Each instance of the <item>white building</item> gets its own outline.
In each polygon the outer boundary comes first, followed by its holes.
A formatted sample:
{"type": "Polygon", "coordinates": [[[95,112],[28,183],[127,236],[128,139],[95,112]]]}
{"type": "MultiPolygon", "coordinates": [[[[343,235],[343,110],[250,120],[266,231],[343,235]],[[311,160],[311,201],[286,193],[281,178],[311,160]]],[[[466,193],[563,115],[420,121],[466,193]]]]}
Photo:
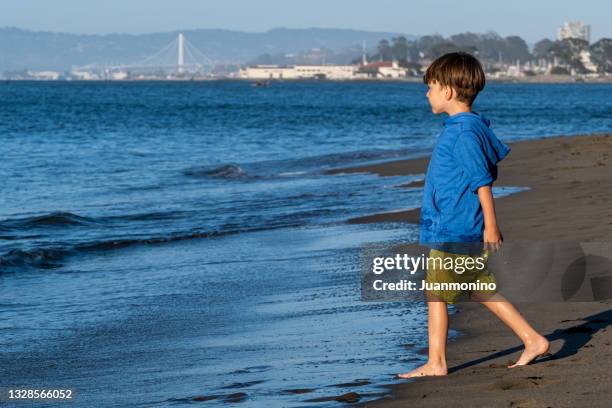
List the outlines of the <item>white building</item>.
{"type": "Polygon", "coordinates": [[[359,74],[363,77],[363,76],[371,78],[388,78],[392,79],[405,78],[408,73],[408,69],[399,66],[398,61],[381,61],[377,62],[373,62],[366,65],[361,66],[359,70],[359,74]]]}
{"type": "Polygon", "coordinates": [[[561,40],[569,38],[578,38],[590,42],[590,32],[591,26],[578,21],[573,22],[565,22],[558,30],[558,39],[561,40]]]}
{"type": "Polygon", "coordinates": [[[597,67],[592,61],[590,52],[587,50],[582,50],[580,53],[580,60],[585,68],[589,71],[592,72],[597,72],[597,67]]]}
{"type": "Polygon", "coordinates": [[[124,80],[128,78],[128,73],[125,71],[113,71],[112,73],[111,71],[110,78],[113,80],[124,80]]]}
{"type": "Polygon", "coordinates": [[[239,78],[250,79],[336,79],[353,79],[358,67],[350,65],[301,65],[289,66],[267,65],[257,65],[249,67],[240,70],[239,78]]]}
{"type": "Polygon", "coordinates": [[[100,79],[98,75],[87,70],[81,70],[73,69],[70,74],[74,79],[81,80],[96,80],[100,79]]]}
{"type": "Polygon", "coordinates": [[[59,72],[53,71],[28,71],[28,74],[33,78],[37,80],[57,80],[59,79],[61,75],[59,72]]]}

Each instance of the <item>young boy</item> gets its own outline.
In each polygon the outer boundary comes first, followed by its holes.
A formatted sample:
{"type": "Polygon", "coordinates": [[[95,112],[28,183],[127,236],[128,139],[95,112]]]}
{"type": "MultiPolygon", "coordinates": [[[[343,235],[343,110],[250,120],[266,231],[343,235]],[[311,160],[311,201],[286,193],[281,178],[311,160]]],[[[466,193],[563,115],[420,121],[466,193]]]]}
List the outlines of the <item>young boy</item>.
{"type": "MultiPolygon", "coordinates": [[[[489,127],[489,121],[471,109],[474,100],[485,84],[484,72],[478,60],[468,53],[449,53],[435,60],[428,68],[424,76],[424,81],[429,87],[427,95],[433,114],[447,113],[449,117],[444,122],[444,129],[438,140],[430,161],[426,176],[420,222],[420,243],[432,248],[429,257],[468,257],[480,254],[486,260],[488,250],[497,251],[502,243],[502,236],[497,224],[491,187],[497,176],[497,163],[507,155],[510,149],[496,137],[489,127]]],[[[453,303],[459,294],[451,292],[437,293],[428,292],[428,316],[429,356],[426,364],[398,377],[403,378],[447,375],[447,368],[445,352],[448,329],[447,303],[453,303]]],[[[525,349],[518,361],[508,368],[525,365],[548,351],[550,343],[534,330],[515,308],[498,293],[481,296],[477,293],[473,293],[478,301],[490,310],[512,329],[525,345],[525,349]]],[[[426,281],[457,280],[457,271],[428,269],[426,281]]],[[[485,269],[479,276],[479,280],[495,281],[485,269]]]]}

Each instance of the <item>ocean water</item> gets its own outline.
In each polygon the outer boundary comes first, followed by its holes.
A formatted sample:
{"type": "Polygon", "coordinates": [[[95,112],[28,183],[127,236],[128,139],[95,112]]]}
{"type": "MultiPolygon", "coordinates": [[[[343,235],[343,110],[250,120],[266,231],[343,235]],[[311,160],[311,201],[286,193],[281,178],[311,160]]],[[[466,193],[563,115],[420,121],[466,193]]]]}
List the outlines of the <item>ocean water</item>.
{"type": "MultiPolygon", "coordinates": [[[[417,228],[409,224],[345,224],[349,217],[418,207],[422,190],[397,187],[424,176],[380,177],[369,174],[324,175],[326,168],[421,156],[431,151],[444,119],[430,114],[423,84],[381,83],[279,82],[265,88],[252,87],[248,82],[168,83],[0,83],[0,392],[9,388],[74,388],[76,406],[156,407],[190,405],[198,397],[211,397],[205,404],[219,407],[234,401],[243,406],[339,406],[337,402],[312,402],[308,400],[355,391],[365,400],[382,396],[395,373],[409,370],[425,360],[426,310],[425,304],[360,302],[359,249],[371,242],[403,242],[416,240],[417,228]]],[[[474,107],[491,120],[493,129],[503,141],[612,131],[611,84],[489,84],[474,107]]]]}

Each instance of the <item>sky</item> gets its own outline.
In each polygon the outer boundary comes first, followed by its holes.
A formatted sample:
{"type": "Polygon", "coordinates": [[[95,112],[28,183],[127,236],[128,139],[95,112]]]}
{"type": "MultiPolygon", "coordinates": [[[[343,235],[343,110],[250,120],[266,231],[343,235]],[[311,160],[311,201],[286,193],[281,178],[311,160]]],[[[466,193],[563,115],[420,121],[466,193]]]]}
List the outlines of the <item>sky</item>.
{"type": "Polygon", "coordinates": [[[0,27],[10,26],[34,30],[89,34],[130,33],[134,34],[204,28],[216,28],[255,32],[260,32],[279,27],[296,28],[320,27],[327,28],[344,28],[374,31],[387,31],[418,35],[437,33],[446,36],[465,31],[478,32],[495,31],[503,36],[518,35],[532,43],[544,38],[555,39],[558,26],[569,20],[580,20],[591,25],[592,41],[605,37],[612,37],[612,1],[608,0],[462,0],[414,1],[410,0],[199,0],[2,0],[0,15],[0,27]]]}

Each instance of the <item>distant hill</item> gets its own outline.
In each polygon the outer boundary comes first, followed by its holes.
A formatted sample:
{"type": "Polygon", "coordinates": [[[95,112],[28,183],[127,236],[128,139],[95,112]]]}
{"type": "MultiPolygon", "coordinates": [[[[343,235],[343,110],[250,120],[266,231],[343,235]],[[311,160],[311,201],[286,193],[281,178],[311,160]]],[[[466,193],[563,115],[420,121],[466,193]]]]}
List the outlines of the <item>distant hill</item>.
{"type": "MultiPolygon", "coordinates": [[[[87,35],[25,30],[13,27],[0,28],[0,71],[25,69],[66,71],[74,65],[101,64],[123,64],[137,62],[156,53],[178,36],[179,31],[135,35],[125,34],[87,35]]],[[[375,47],[381,39],[403,35],[410,39],[417,38],[414,36],[391,32],[376,32],[342,29],[313,28],[301,29],[278,28],[259,33],[215,29],[180,30],[192,44],[213,60],[224,62],[244,63],[262,54],[299,53],[315,48],[323,48],[335,50],[361,45],[362,41],[366,41],[368,47],[375,47]]]]}

